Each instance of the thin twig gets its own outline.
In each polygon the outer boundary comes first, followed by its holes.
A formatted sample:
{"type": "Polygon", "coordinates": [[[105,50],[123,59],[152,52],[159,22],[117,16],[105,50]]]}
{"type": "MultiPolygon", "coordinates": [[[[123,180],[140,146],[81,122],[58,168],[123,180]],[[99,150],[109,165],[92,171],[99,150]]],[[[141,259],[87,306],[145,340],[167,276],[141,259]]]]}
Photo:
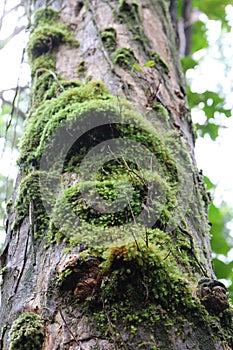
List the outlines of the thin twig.
{"type": "MultiPolygon", "coordinates": [[[[12,122],[15,111],[15,106],[16,100],[18,96],[20,89],[19,83],[20,77],[18,77],[17,81],[17,85],[15,91],[14,97],[12,103],[12,107],[9,120],[7,121],[6,125],[4,138],[4,142],[2,150],[1,157],[2,158],[5,151],[7,140],[7,134],[12,122]]],[[[24,58],[25,53],[25,49],[24,47],[21,59],[21,61],[20,65],[22,65],[24,58]]]]}
{"type": "Polygon", "coordinates": [[[105,306],[105,302],[103,300],[103,308],[108,321],[109,328],[112,336],[111,337],[113,341],[114,345],[114,349],[117,350],[118,350],[118,346],[116,341],[115,332],[113,326],[113,325],[110,318],[105,306]]]}
{"type": "Polygon", "coordinates": [[[162,259],[165,260],[169,257],[169,256],[172,250],[172,248],[171,246],[168,252],[164,258],[162,259]]]}
{"type": "Polygon", "coordinates": [[[52,74],[52,76],[61,90],[63,91],[65,90],[63,86],[61,84],[56,74],[52,71],[48,69],[44,68],[41,68],[36,71],[37,74],[43,72],[48,72],[51,76],[52,74]]]}
{"type": "Polygon", "coordinates": [[[193,255],[198,265],[199,266],[201,271],[203,272],[204,276],[208,277],[207,271],[205,270],[200,262],[197,257],[195,251],[194,243],[192,235],[185,229],[180,226],[178,226],[178,227],[182,233],[186,234],[190,239],[191,249],[193,255]]]}
{"type": "Polygon", "coordinates": [[[65,325],[67,328],[67,329],[77,345],[78,345],[80,350],[81,350],[81,346],[80,342],[76,337],[74,333],[73,333],[64,317],[64,316],[60,307],[58,308],[60,309],[58,309],[60,313],[62,319],[65,324],[65,325]]]}

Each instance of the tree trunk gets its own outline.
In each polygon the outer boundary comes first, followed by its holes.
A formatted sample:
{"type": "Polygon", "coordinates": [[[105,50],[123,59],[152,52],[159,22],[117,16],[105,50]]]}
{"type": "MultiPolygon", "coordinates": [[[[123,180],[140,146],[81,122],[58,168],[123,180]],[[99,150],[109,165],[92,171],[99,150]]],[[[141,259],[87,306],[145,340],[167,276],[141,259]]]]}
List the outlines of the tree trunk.
{"type": "Polygon", "coordinates": [[[20,170],[9,212],[9,222],[6,242],[1,258],[3,280],[1,306],[1,349],[143,349],[233,349],[231,312],[225,286],[215,279],[212,267],[207,214],[208,198],[202,178],[197,169],[194,157],[194,134],[185,92],[185,86],[168,9],[170,3],[164,0],[152,1],[146,0],[96,1],[36,1],[28,49],[33,81],[30,112],[26,123],[19,162],[20,170]]]}

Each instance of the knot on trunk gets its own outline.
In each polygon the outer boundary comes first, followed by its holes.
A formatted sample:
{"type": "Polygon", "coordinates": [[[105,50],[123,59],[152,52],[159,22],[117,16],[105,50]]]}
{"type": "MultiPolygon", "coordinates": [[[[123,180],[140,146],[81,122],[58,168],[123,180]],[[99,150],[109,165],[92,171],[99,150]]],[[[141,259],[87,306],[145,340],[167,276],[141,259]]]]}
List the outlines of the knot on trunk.
{"type": "Polygon", "coordinates": [[[223,283],[217,280],[206,278],[204,278],[199,281],[197,289],[197,295],[201,302],[205,307],[210,314],[213,314],[218,316],[222,315],[220,314],[229,307],[229,303],[227,293],[227,289],[223,283]]]}

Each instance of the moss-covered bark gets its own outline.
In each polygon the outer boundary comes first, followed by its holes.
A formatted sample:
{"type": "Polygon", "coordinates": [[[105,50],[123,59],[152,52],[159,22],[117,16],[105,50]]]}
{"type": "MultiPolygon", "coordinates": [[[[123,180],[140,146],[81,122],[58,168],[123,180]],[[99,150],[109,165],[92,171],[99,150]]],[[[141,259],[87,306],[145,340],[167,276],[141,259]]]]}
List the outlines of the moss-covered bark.
{"type": "Polygon", "coordinates": [[[169,17],[167,1],[99,1],[95,4],[91,1],[52,2],[53,9],[37,1],[28,49],[33,79],[30,111],[20,148],[19,166],[20,172],[10,210],[7,239],[1,259],[4,272],[3,277],[1,319],[2,349],[54,349],[60,347],[64,349],[232,349],[232,321],[225,286],[215,280],[212,268],[207,216],[208,196],[196,167],[193,152],[194,142],[193,129],[185,95],[184,83],[169,17]]]}

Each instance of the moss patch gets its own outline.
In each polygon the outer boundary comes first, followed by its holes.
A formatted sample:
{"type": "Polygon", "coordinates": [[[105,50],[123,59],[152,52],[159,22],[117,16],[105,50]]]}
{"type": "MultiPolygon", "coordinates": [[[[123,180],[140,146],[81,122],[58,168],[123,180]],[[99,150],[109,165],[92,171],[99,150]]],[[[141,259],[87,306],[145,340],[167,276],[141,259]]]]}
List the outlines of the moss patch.
{"type": "Polygon", "coordinates": [[[122,15],[127,17],[131,25],[135,25],[138,22],[139,18],[139,7],[138,2],[134,1],[131,2],[133,3],[129,3],[129,2],[125,0],[121,0],[118,9],[121,17],[121,15],[122,15]]]}
{"type": "Polygon", "coordinates": [[[60,18],[58,12],[50,8],[38,10],[35,16],[34,23],[35,26],[30,38],[27,49],[28,54],[30,59],[32,60],[40,56],[53,51],[58,45],[66,43],[74,46],[78,48],[78,42],[74,38],[72,33],[65,23],[62,23],[60,18]]]}
{"type": "MultiPolygon", "coordinates": [[[[134,348],[151,349],[161,344],[168,349],[173,348],[174,344],[172,343],[174,328],[179,330],[178,338],[186,337],[187,329],[194,330],[201,325],[210,341],[212,341],[209,326],[222,339],[230,343],[231,325],[226,326],[224,333],[221,329],[221,320],[211,317],[207,312],[193,292],[194,287],[189,285],[172,254],[167,256],[166,247],[148,243],[142,240],[132,241],[118,246],[113,245],[107,249],[92,250],[91,254],[101,260],[98,284],[93,291],[92,297],[88,297],[85,301],[76,299],[77,307],[92,314],[99,330],[103,336],[114,340],[119,347],[124,345],[123,334],[127,334],[127,344],[134,348]],[[148,341],[144,342],[147,331],[149,336],[148,341]]],[[[92,327],[95,328],[95,322],[92,327]]]]}
{"type": "Polygon", "coordinates": [[[101,33],[101,37],[105,47],[110,51],[114,51],[116,48],[117,43],[116,42],[116,30],[112,27],[108,27],[101,33]]]}
{"type": "Polygon", "coordinates": [[[78,76],[80,77],[84,77],[86,73],[87,70],[85,61],[81,61],[81,62],[78,67],[78,76]]]}
{"type": "Polygon", "coordinates": [[[61,119],[65,120],[69,114],[76,113],[76,116],[81,109],[85,107],[85,102],[95,99],[96,100],[106,100],[110,98],[110,96],[104,86],[101,82],[90,82],[87,84],[81,84],[80,82],[74,81],[66,82],[60,79],[60,84],[55,80],[53,75],[48,72],[44,74],[38,78],[39,82],[37,80],[34,84],[34,89],[36,89],[37,87],[36,96],[39,99],[35,101],[34,109],[32,109],[24,132],[25,136],[22,140],[20,147],[21,153],[20,157],[18,161],[19,164],[24,163],[29,164],[36,159],[35,153],[40,144],[40,140],[45,127],[49,121],[51,130],[55,129],[61,119]],[[57,119],[56,125],[51,121],[57,119]],[[61,91],[60,85],[64,89],[61,91]],[[37,104],[39,108],[35,108],[37,104]]]}
{"type": "Polygon", "coordinates": [[[116,51],[113,58],[113,63],[118,65],[124,68],[130,69],[136,61],[136,59],[132,50],[127,48],[121,48],[117,50],[116,51]]]}
{"type": "Polygon", "coordinates": [[[19,227],[26,216],[29,216],[29,209],[30,201],[33,201],[34,210],[33,217],[35,221],[35,237],[38,238],[42,236],[45,230],[48,226],[49,221],[45,210],[43,206],[40,189],[39,176],[39,172],[36,171],[31,173],[22,180],[19,187],[15,204],[15,218],[13,227],[15,229],[19,227]]]}
{"type": "MultiPolygon", "coordinates": [[[[47,226],[49,227],[48,242],[57,242],[64,240],[69,244],[74,245],[82,242],[98,244],[104,239],[107,245],[112,238],[122,241],[124,235],[130,238],[134,234],[130,225],[135,226],[135,218],[142,216],[133,229],[137,237],[141,229],[145,235],[145,228],[140,227],[144,220],[150,220],[149,217],[156,218],[151,225],[155,228],[165,229],[168,222],[177,219],[172,210],[177,204],[176,195],[179,184],[176,159],[172,155],[171,150],[167,148],[149,121],[142,117],[128,101],[118,99],[110,94],[102,83],[92,81],[86,84],[75,82],[67,82],[60,80],[62,90],[52,75],[48,73],[47,78],[54,80],[49,82],[50,87],[44,95],[40,105],[32,111],[25,132],[25,136],[22,142],[19,163],[24,165],[23,171],[30,174],[22,181],[16,202],[16,213],[15,224],[19,225],[28,214],[30,198],[35,201],[35,214],[38,218],[37,226],[38,238],[47,226]],[[53,212],[49,221],[44,211],[42,200],[38,189],[40,172],[36,171],[30,175],[31,163],[36,168],[40,168],[40,159],[43,154],[54,147],[56,151],[63,149],[63,137],[56,139],[57,131],[60,127],[65,130],[68,138],[72,135],[78,135],[83,124],[88,131],[84,133],[76,140],[63,160],[64,164],[59,175],[72,174],[81,177],[78,184],[69,183],[62,188],[54,188],[54,193],[60,196],[51,196],[52,200],[53,212]],[[105,146],[95,154],[95,159],[87,161],[86,156],[92,148],[109,139],[116,140],[131,140],[130,153],[128,146],[119,157],[112,151],[110,160],[105,146]],[[90,178],[92,164],[99,162],[103,164],[94,177],[90,178]],[[137,153],[139,144],[146,149],[142,152],[137,153]],[[151,161],[155,163],[155,171],[151,171],[151,161]],[[96,206],[92,203],[103,202],[103,211],[100,204],[96,206]],[[92,128],[95,122],[102,127],[92,128]],[[121,229],[121,225],[128,225],[126,229],[121,229]],[[130,160],[130,155],[134,153],[134,159],[130,160]],[[85,158],[85,167],[81,164],[85,158]],[[150,192],[151,185],[155,191],[150,192]],[[156,168],[158,162],[160,171],[156,168]],[[82,172],[79,174],[81,165],[82,172]]],[[[59,161],[59,151],[58,158],[54,159],[55,168],[59,161]]]]}
{"type": "Polygon", "coordinates": [[[168,122],[170,118],[168,112],[168,111],[165,107],[164,108],[162,104],[158,103],[153,103],[152,106],[153,110],[158,114],[155,115],[159,116],[159,117],[161,120],[162,121],[168,122]]]}
{"type": "Polygon", "coordinates": [[[37,350],[41,349],[44,337],[44,326],[40,317],[34,313],[28,312],[19,316],[14,322],[10,330],[9,336],[10,346],[9,350],[37,350]]]}
{"type": "Polygon", "coordinates": [[[170,259],[165,259],[164,251],[160,251],[154,246],[150,244],[146,245],[144,241],[138,241],[107,249],[103,254],[104,262],[101,264],[105,274],[110,272],[111,276],[111,284],[106,283],[104,288],[105,295],[108,300],[116,299],[120,299],[128,293],[127,300],[134,300],[140,298],[142,302],[146,300],[154,301],[159,300],[162,307],[167,310],[174,310],[180,307],[183,308],[187,302],[186,307],[191,305],[188,303],[193,299],[192,294],[181,274],[178,273],[175,266],[171,263],[170,259]],[[141,282],[144,278],[146,286],[141,282]]]}

